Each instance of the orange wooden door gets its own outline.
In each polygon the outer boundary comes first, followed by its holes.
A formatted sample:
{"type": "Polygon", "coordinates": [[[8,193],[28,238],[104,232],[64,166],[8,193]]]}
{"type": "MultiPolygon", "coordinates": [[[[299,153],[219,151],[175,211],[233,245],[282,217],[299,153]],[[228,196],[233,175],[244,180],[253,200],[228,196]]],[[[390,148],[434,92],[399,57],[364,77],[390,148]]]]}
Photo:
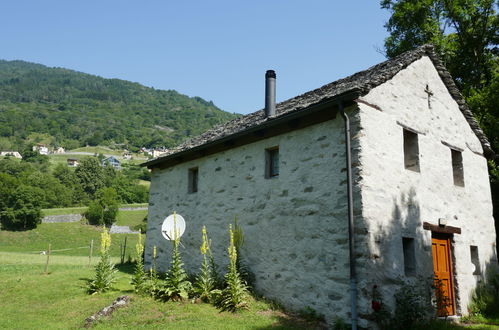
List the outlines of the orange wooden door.
{"type": "Polygon", "coordinates": [[[454,299],[453,282],[450,242],[450,238],[432,237],[432,250],[436,292],[437,302],[437,312],[438,316],[454,315],[455,313],[454,299]]]}

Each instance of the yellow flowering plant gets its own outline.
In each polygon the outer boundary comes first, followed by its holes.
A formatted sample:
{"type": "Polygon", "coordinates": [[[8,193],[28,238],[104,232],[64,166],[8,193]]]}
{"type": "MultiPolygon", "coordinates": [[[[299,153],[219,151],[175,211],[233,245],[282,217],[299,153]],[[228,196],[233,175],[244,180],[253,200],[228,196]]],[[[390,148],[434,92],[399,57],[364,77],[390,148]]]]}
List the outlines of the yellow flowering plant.
{"type": "Polygon", "coordinates": [[[202,228],[202,243],[200,247],[201,254],[203,255],[203,259],[200,271],[196,278],[196,281],[194,285],[194,291],[198,297],[202,300],[206,302],[213,302],[213,291],[216,286],[216,280],[211,260],[209,262],[207,256],[208,252],[211,259],[212,257],[210,249],[210,244],[205,225],[202,228]]]}
{"type": "Polygon", "coordinates": [[[95,266],[95,278],[89,281],[87,287],[87,291],[91,294],[95,294],[101,292],[105,292],[111,289],[112,284],[115,282],[115,275],[117,271],[114,265],[111,261],[111,258],[109,252],[111,244],[111,236],[108,231],[104,226],[101,235],[101,255],[99,263],[95,266]]]}
{"type": "Polygon", "coordinates": [[[138,242],[136,245],[136,249],[137,257],[135,265],[135,269],[131,284],[133,285],[136,293],[146,293],[147,289],[146,283],[147,279],[146,273],[144,271],[143,258],[142,256],[144,251],[144,247],[142,244],[141,232],[139,230],[138,237],[138,242]]]}
{"type": "Polygon", "coordinates": [[[249,298],[248,286],[242,278],[237,269],[237,263],[238,255],[235,243],[234,232],[231,225],[229,226],[230,242],[228,249],[230,261],[228,271],[225,276],[226,286],[222,291],[221,298],[218,305],[224,311],[230,311],[234,312],[241,309],[248,307],[248,296],[249,298]]]}

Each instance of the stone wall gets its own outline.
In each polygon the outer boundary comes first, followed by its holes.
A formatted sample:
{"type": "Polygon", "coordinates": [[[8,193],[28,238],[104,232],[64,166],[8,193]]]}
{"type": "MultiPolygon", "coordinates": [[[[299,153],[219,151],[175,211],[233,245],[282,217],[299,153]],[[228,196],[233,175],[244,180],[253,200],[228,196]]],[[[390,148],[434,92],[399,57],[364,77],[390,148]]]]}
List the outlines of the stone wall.
{"type": "Polygon", "coordinates": [[[152,176],[146,249],[146,267],[151,266],[152,246],[157,245],[159,268],[164,271],[169,266],[170,244],[160,234],[161,223],[166,216],[176,211],[186,219],[186,231],[182,239],[185,249],[181,249],[186,266],[192,272],[197,272],[200,266],[201,226],[206,225],[217,262],[225,268],[227,262],[228,228],[236,216],[244,231],[245,239],[242,255],[249,268],[255,275],[257,292],[267,297],[276,299],[289,308],[300,310],[307,306],[328,317],[341,316],[347,319],[350,308],[349,285],[346,182],[343,121],[339,116],[333,120],[175,166],[163,170],[153,169],[152,176]],[[279,145],[280,173],[277,178],[265,179],[265,149],[279,145]],[[188,168],[199,167],[199,192],[187,194],[188,168]]]}
{"type": "Polygon", "coordinates": [[[46,216],[42,219],[42,223],[53,223],[72,222],[77,222],[81,220],[83,215],[79,214],[65,214],[63,215],[58,215],[46,216]]]}
{"type": "MultiPolygon", "coordinates": [[[[363,129],[359,139],[360,147],[360,186],[362,193],[363,217],[368,228],[368,234],[360,245],[368,246],[370,251],[357,262],[368,266],[361,275],[361,291],[370,294],[373,285],[380,287],[386,302],[393,306],[393,294],[403,280],[415,281],[419,278],[430,278],[433,273],[431,242],[431,231],[423,229],[422,223],[427,222],[438,225],[438,218],[447,219],[449,226],[460,227],[463,233],[453,235],[452,252],[454,256],[455,290],[458,314],[466,314],[472,291],[481,276],[473,276],[470,252],[470,245],[477,246],[483,275],[489,264],[497,264],[495,253],[495,234],[486,158],[481,155],[482,146],[439,77],[429,58],[423,57],[398,74],[390,81],[374,89],[360,101],[360,122],[363,129]],[[419,132],[420,173],[404,168],[403,125],[419,132]],[[416,249],[416,276],[405,276],[402,237],[414,238],[416,249]],[[454,185],[450,148],[445,143],[462,149],[465,187],[454,185]],[[429,109],[426,85],[432,92],[429,109]]],[[[371,313],[369,295],[361,300],[360,313],[371,313]]]]}

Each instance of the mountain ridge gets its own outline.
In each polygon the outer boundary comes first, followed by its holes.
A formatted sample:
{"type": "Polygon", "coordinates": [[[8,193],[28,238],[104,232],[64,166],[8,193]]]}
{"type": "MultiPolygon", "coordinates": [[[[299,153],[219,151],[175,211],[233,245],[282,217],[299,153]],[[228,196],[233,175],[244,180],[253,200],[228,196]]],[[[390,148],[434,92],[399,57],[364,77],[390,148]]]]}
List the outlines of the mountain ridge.
{"type": "Polygon", "coordinates": [[[11,149],[25,144],[41,142],[71,148],[86,145],[110,145],[119,144],[134,149],[145,147],[173,146],[214,126],[238,116],[221,110],[212,103],[197,96],[191,97],[182,94],[173,89],[163,90],[116,78],[106,78],[65,68],[53,67],[21,60],[0,60],[0,149],[11,149]],[[160,129],[167,126],[168,130],[160,129]]]}

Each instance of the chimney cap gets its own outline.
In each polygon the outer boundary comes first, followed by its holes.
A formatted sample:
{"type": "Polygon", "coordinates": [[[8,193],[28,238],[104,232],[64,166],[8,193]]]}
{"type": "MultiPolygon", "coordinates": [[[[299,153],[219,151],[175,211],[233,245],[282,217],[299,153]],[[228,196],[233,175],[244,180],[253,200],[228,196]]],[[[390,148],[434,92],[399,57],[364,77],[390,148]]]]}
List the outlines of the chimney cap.
{"type": "Polygon", "coordinates": [[[266,78],[276,78],[276,74],[274,70],[267,70],[266,73],[266,78]]]}

